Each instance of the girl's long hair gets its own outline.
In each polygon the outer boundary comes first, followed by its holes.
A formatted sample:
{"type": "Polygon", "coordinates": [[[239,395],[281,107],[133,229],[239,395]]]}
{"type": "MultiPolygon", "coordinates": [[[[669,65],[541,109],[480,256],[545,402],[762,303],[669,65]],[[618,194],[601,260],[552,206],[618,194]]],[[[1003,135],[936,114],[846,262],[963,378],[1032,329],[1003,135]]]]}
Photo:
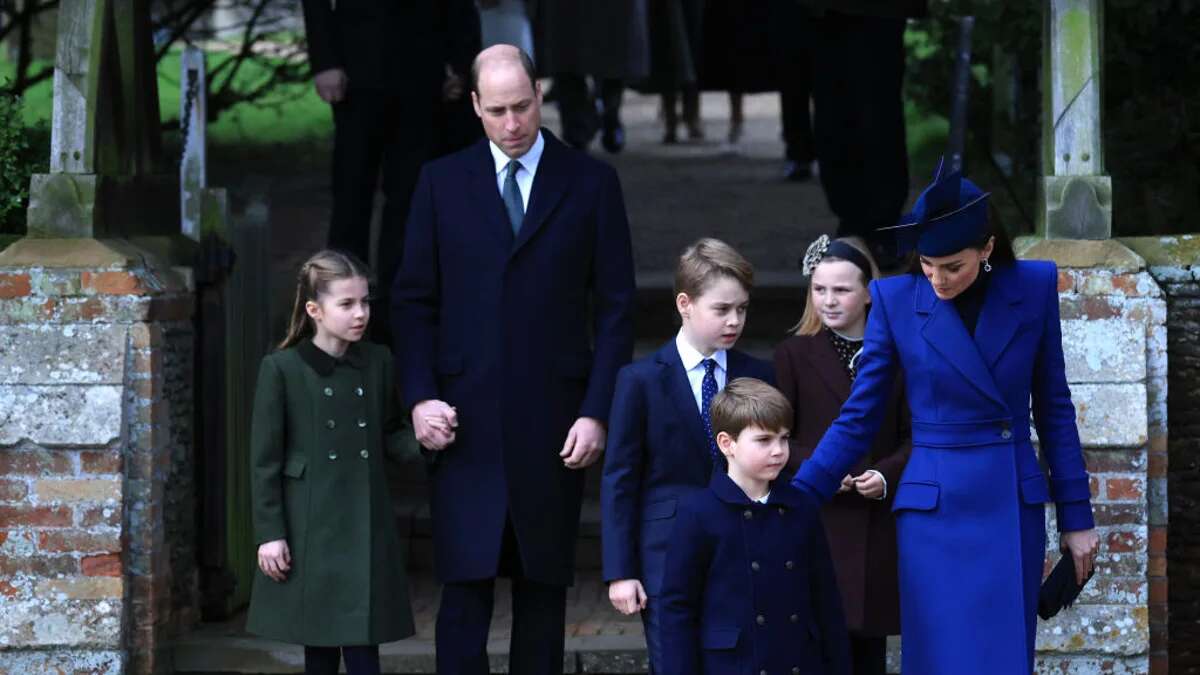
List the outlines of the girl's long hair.
{"type": "MultiPolygon", "coordinates": [[[[810,285],[806,292],[806,300],[805,307],[802,317],[798,323],[790,329],[791,334],[805,336],[818,334],[823,326],[813,299],[810,285]]],[[[881,276],[876,262],[864,241],[858,237],[843,237],[835,240],[848,245],[859,251],[866,259],[870,266],[872,275],[870,279],[863,277],[862,282],[864,290],[871,280],[877,279],[881,276]]],[[[834,256],[824,256],[820,262],[842,261],[845,259],[834,256]]]]}
{"type": "Polygon", "coordinates": [[[370,269],[354,256],[344,252],[326,249],[318,252],[309,258],[300,268],[298,275],[294,302],[285,338],[278,344],[277,349],[286,349],[315,334],[315,327],[306,310],[307,301],[318,301],[318,295],[326,291],[331,282],[352,278],[370,279],[370,269]]]}

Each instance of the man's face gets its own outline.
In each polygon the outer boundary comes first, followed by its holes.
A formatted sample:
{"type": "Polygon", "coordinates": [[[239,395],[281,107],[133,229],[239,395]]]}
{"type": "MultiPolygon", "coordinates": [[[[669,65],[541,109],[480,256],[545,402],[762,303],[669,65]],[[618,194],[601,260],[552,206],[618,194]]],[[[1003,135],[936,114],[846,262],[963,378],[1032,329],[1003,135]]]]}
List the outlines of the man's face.
{"type": "Polygon", "coordinates": [[[519,63],[498,63],[484,67],[478,78],[478,92],[472,92],[472,100],[476,114],[480,117],[486,136],[510,158],[518,158],[528,152],[536,140],[541,124],[540,110],[542,102],[541,86],[531,81],[519,63]]]}

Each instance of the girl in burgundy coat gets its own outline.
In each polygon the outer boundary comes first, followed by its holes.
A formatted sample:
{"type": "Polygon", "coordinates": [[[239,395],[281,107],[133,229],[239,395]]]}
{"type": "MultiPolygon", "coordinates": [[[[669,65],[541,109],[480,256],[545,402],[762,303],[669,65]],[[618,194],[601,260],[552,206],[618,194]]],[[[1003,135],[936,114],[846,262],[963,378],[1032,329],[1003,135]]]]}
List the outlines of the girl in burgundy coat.
{"type": "MultiPolygon", "coordinates": [[[[909,412],[904,400],[902,383],[898,377],[887,413],[870,455],[844,477],[840,491],[822,511],[851,637],[853,675],[885,674],[886,636],[900,633],[895,524],[890,508],[892,496],[911,450],[909,412]]],[[[810,246],[801,265],[810,282],[805,311],[793,334],[775,349],[776,380],[795,411],[788,471],[793,472],[808,458],[849,395],[871,300],[866,285],[880,274],[862,242],[854,238],[831,240],[824,235],[810,246]]]]}

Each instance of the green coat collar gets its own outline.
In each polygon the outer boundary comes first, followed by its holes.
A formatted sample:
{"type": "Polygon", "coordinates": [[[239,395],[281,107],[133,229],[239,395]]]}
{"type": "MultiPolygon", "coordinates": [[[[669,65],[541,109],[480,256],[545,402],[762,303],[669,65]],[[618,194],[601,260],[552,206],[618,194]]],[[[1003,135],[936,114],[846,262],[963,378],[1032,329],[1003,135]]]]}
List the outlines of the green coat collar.
{"type": "Polygon", "coordinates": [[[296,347],[297,353],[306,364],[324,378],[332,375],[337,365],[343,363],[360,370],[366,366],[366,359],[362,347],[357,343],[351,343],[343,357],[339,359],[330,355],[316,346],[309,338],[300,342],[296,347]]]}

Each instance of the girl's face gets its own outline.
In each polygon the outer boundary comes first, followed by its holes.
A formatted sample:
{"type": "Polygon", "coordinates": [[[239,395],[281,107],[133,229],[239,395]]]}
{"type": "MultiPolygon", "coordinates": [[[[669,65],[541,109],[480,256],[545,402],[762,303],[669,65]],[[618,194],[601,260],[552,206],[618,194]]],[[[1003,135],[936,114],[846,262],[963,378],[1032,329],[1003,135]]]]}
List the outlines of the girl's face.
{"type": "Polygon", "coordinates": [[[952,300],[972,285],[980,273],[982,261],[991,255],[994,245],[994,238],[990,238],[982,249],[966,248],[950,256],[933,257],[921,256],[920,261],[922,269],[938,298],[944,300],[952,300]]]}
{"type": "Polygon", "coordinates": [[[832,260],[819,263],[813,272],[810,284],[811,301],[823,325],[839,333],[852,337],[860,337],[864,331],[867,309],[871,301],[870,295],[863,281],[863,273],[855,264],[844,260],[832,260]]]}
{"type": "Polygon", "coordinates": [[[317,339],[333,339],[349,342],[357,342],[363,337],[370,317],[369,292],[368,281],[360,276],[332,281],[324,292],[319,294],[317,301],[309,301],[306,305],[306,311],[315,324],[317,339]]]}
{"type": "Polygon", "coordinates": [[[693,348],[707,357],[718,350],[732,348],[741,334],[744,327],[749,300],[749,293],[737,279],[721,276],[694,298],[682,292],[676,296],[677,308],[682,318],[684,335],[693,348]]]}

